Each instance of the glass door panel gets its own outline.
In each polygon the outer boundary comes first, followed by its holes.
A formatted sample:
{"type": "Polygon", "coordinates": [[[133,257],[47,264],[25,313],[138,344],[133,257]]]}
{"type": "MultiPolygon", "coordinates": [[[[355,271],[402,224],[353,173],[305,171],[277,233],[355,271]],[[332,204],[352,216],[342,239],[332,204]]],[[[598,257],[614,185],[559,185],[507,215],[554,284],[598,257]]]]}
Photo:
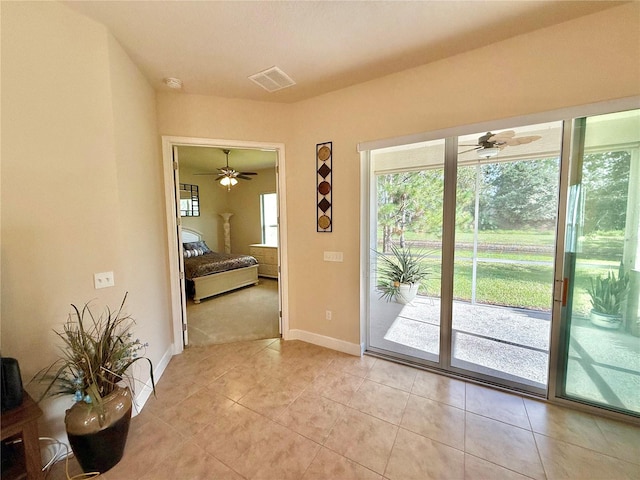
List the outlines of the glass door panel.
{"type": "Polygon", "coordinates": [[[640,320],[638,307],[640,296],[640,246],[638,241],[640,204],[640,110],[635,110],[575,120],[573,153],[571,161],[565,249],[565,278],[566,298],[562,312],[562,347],[557,389],[558,396],[640,416],[640,320]]]}
{"type": "Polygon", "coordinates": [[[468,148],[464,144],[473,144],[483,133],[460,137],[457,176],[453,307],[451,341],[451,366],[497,383],[540,392],[546,391],[547,381],[556,235],[556,217],[558,204],[559,170],[562,130],[560,122],[516,128],[507,134],[511,142],[497,152],[468,148]]]}
{"type": "Polygon", "coordinates": [[[440,288],[443,215],[444,161],[445,141],[436,141],[371,151],[372,180],[371,185],[372,226],[371,231],[369,313],[369,330],[368,349],[406,358],[438,362],[440,357],[440,288]],[[419,264],[429,272],[419,283],[419,288],[415,299],[407,301],[403,295],[394,291],[394,282],[385,276],[383,255],[395,262],[394,251],[415,258],[420,257],[419,264]]]}

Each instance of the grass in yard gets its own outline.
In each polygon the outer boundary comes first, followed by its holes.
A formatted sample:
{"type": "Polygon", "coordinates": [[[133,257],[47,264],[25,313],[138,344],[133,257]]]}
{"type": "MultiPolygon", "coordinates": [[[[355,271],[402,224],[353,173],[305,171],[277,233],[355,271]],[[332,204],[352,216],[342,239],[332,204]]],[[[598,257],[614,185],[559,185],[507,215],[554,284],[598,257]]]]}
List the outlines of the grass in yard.
{"type": "MultiPolygon", "coordinates": [[[[479,261],[477,269],[476,302],[482,303],[549,311],[552,305],[553,269],[554,255],[552,251],[539,251],[540,247],[554,247],[555,232],[523,231],[490,231],[480,232],[479,261]],[[485,246],[516,246],[524,251],[500,251],[485,246]],[[512,261],[516,263],[484,263],[481,259],[490,259],[512,261]],[[521,264],[517,261],[548,262],[544,265],[521,264]]],[[[573,312],[586,316],[591,307],[587,290],[591,278],[606,273],[609,268],[617,269],[623,240],[622,232],[613,232],[605,234],[583,237],[573,287],[573,312]]],[[[467,301],[471,301],[472,248],[467,245],[473,242],[473,233],[456,232],[456,243],[465,245],[456,249],[454,276],[454,298],[467,301]]],[[[431,276],[421,284],[420,295],[440,296],[441,274],[440,263],[441,253],[440,248],[430,248],[431,257],[428,261],[431,267],[431,276]]],[[[407,232],[406,237],[408,241],[441,242],[436,236],[407,232]]]]}
{"type": "MultiPolygon", "coordinates": [[[[552,267],[532,265],[504,264],[480,264],[477,269],[476,302],[490,304],[549,311],[551,307],[552,297],[553,272],[552,267]]],[[[454,276],[454,298],[467,301],[471,300],[472,276],[472,262],[456,262],[454,276]]]]}

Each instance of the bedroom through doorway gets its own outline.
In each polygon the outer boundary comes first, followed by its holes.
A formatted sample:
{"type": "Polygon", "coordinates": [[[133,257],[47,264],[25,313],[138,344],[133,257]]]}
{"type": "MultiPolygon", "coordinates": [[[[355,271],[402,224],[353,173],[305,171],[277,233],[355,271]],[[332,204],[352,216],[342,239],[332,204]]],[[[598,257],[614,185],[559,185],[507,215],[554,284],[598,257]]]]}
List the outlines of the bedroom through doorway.
{"type": "Polygon", "coordinates": [[[279,146],[241,143],[231,145],[225,142],[164,138],[164,153],[170,152],[173,169],[175,226],[174,247],[171,264],[180,282],[172,282],[173,312],[180,317],[173,325],[177,344],[180,333],[183,341],[181,347],[229,343],[279,337],[282,331],[283,292],[280,268],[282,253],[282,226],[279,221],[282,207],[278,174],[283,152],[279,146]]]}

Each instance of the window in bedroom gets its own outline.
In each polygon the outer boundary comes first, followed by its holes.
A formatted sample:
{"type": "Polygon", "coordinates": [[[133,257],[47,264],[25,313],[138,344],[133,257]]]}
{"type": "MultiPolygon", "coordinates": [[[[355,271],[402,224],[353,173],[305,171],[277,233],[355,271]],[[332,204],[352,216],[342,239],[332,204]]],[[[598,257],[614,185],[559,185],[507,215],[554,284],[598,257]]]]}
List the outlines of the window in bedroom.
{"type": "Polygon", "coordinates": [[[262,244],[273,246],[278,246],[278,211],[277,194],[275,193],[260,194],[261,216],[262,244]]]}

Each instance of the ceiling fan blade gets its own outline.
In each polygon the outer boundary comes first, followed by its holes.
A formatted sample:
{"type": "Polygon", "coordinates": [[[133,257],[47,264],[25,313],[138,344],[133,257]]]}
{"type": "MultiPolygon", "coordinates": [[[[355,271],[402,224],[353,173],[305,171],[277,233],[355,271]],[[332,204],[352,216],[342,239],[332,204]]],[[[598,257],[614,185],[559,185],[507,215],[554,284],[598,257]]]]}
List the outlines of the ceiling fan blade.
{"type": "Polygon", "coordinates": [[[516,132],[512,130],[501,132],[500,132],[493,135],[487,140],[491,142],[492,142],[503,139],[510,138],[515,136],[516,132]]]}
{"type": "Polygon", "coordinates": [[[241,174],[237,175],[236,178],[237,178],[245,180],[252,180],[252,178],[241,174]]]}
{"type": "Polygon", "coordinates": [[[479,147],[477,143],[471,144],[460,144],[459,142],[458,147],[461,147],[466,146],[471,147],[479,147]]]}
{"type": "Polygon", "coordinates": [[[458,155],[460,155],[474,151],[476,151],[482,148],[483,147],[478,146],[472,149],[466,150],[462,152],[459,152],[458,155]]]}
{"type": "Polygon", "coordinates": [[[240,174],[245,175],[256,175],[259,173],[253,172],[239,172],[240,174]]]}
{"type": "Polygon", "coordinates": [[[517,145],[530,143],[543,137],[539,136],[525,136],[523,137],[516,137],[504,140],[504,143],[511,146],[515,146],[517,145]]]}

